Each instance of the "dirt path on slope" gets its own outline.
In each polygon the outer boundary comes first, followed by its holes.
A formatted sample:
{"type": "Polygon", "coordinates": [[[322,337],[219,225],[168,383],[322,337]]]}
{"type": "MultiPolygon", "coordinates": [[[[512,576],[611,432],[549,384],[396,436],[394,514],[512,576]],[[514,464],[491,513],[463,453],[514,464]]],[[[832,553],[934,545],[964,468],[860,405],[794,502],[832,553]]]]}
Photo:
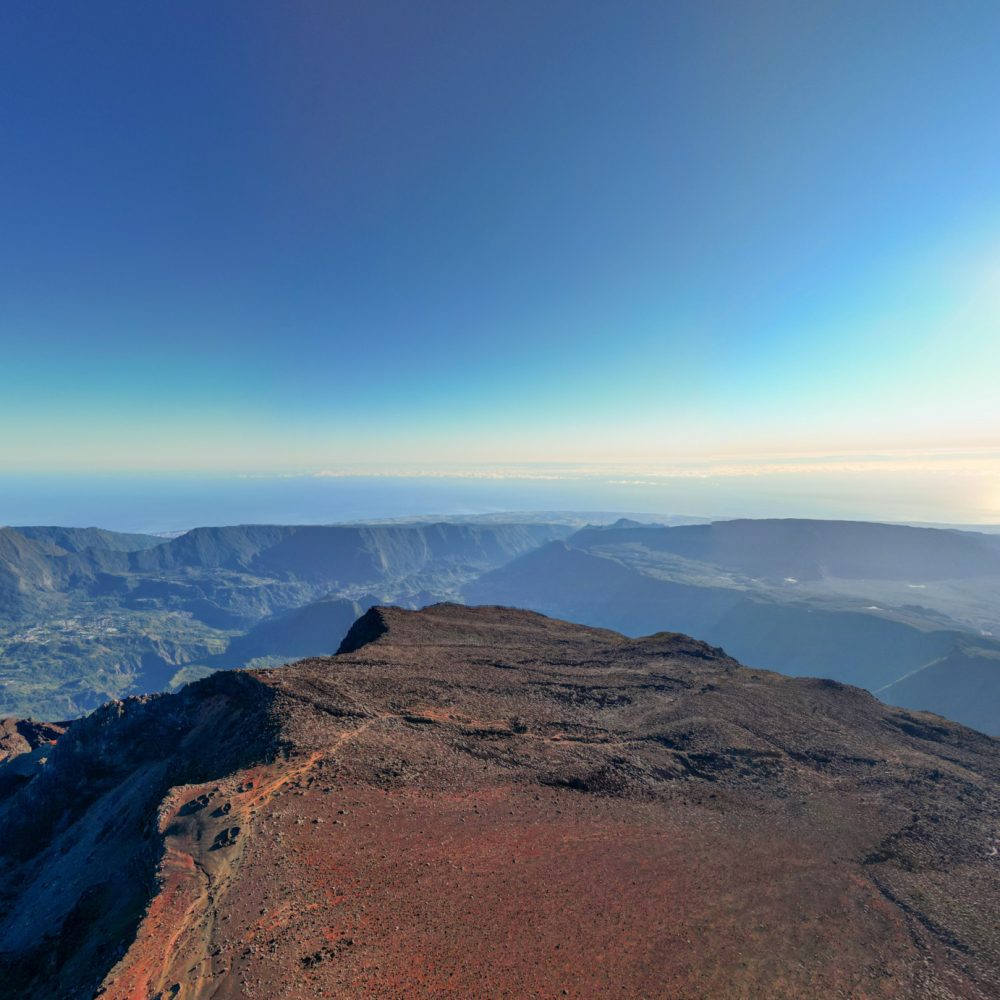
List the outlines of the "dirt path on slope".
{"type": "Polygon", "coordinates": [[[278,763],[244,770],[220,782],[181,786],[170,790],[160,807],[157,827],[165,845],[157,874],[158,889],[125,956],[106,977],[100,995],[103,1000],[175,1000],[188,1000],[204,995],[212,980],[226,971],[212,953],[213,934],[220,901],[228,890],[239,867],[254,815],[280,791],[302,779],[318,762],[383,719],[380,715],[340,734],[328,749],[278,763]]]}

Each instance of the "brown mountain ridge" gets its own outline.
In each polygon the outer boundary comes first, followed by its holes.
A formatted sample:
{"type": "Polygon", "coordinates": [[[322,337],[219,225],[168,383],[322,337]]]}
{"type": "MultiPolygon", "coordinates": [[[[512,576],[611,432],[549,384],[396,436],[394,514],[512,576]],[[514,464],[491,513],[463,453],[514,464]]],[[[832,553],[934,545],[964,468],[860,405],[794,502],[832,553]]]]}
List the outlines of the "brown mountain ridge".
{"type": "Polygon", "coordinates": [[[505,608],[438,605],[416,612],[374,607],[356,622],[337,655],[266,671],[219,673],[173,694],[114,701],[75,723],[12,783],[0,778],[0,997],[126,999],[370,997],[988,998],[1000,995],[1000,742],[937,717],[890,708],[859,689],[743,668],[720,650],[675,633],[636,639],[505,608]]]}

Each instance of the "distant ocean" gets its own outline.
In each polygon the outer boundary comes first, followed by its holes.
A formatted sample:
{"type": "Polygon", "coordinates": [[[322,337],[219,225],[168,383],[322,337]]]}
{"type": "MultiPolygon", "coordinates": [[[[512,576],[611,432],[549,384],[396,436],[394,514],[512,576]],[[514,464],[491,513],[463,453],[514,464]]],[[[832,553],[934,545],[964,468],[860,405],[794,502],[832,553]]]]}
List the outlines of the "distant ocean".
{"type": "Polygon", "coordinates": [[[947,508],[924,484],[900,476],[859,493],[857,479],[828,475],[697,477],[641,481],[591,477],[543,479],[356,476],[350,477],[198,475],[5,475],[0,475],[0,525],[96,526],[121,531],[172,533],[198,526],[255,523],[314,524],[433,515],[479,515],[510,511],[636,512],[662,516],[726,517],[820,517],[921,522],[974,522],[970,513],[947,508]]]}
{"type": "Polygon", "coordinates": [[[6,476],[0,476],[0,525],[53,524],[68,526],[95,526],[122,531],[161,533],[181,531],[197,526],[257,523],[312,524],[431,515],[472,515],[511,511],[574,510],[632,510],[642,497],[590,481],[491,480],[430,477],[258,477],[157,475],[131,476],[6,476]]]}

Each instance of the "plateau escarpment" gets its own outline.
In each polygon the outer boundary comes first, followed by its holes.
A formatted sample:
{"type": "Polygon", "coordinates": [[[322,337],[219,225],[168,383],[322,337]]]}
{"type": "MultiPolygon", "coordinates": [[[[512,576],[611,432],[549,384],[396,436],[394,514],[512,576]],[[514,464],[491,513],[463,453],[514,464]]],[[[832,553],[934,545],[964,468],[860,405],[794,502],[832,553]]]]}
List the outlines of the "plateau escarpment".
{"type": "Polygon", "coordinates": [[[219,674],[172,694],[112,704],[68,728],[37,773],[0,803],[3,911],[0,917],[0,996],[140,998],[528,996],[988,998],[1000,991],[1000,935],[993,920],[1000,902],[1000,748],[995,740],[936,717],[889,708],[859,689],[745,668],[714,647],[671,633],[635,639],[504,608],[438,605],[419,612],[373,607],[352,627],[337,656],[306,660],[278,670],[219,674]]]}

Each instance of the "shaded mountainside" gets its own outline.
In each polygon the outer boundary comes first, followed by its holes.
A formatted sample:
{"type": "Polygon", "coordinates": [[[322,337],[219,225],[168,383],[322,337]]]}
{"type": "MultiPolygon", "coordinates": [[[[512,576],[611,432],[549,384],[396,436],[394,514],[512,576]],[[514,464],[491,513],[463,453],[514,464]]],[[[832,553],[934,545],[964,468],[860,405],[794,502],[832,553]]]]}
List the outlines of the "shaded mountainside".
{"type": "Polygon", "coordinates": [[[281,624],[283,616],[332,597],[368,606],[375,601],[415,605],[458,596],[462,586],[481,573],[573,530],[564,524],[476,524],[437,523],[334,526],[246,526],[196,529],[172,540],[149,545],[147,536],[122,536],[93,529],[0,529],[0,712],[63,719],[86,712],[111,697],[158,691],[223,665],[240,665],[260,656],[292,658],[305,653],[332,652],[350,623],[327,606],[312,609],[313,620],[281,624]],[[304,639],[318,630],[333,637],[319,646],[304,639]],[[278,640],[282,631],[295,639],[283,648],[278,640]]]}
{"type": "MultiPolygon", "coordinates": [[[[462,591],[468,602],[507,604],[639,636],[662,628],[684,632],[721,646],[744,662],[796,675],[828,677],[867,688],[902,706],[938,712],[1000,736],[1000,641],[945,614],[910,604],[876,606],[864,594],[871,581],[854,582],[852,591],[830,573],[874,572],[872,555],[862,567],[860,553],[840,553],[831,543],[821,564],[806,545],[782,558],[764,542],[787,527],[791,537],[840,534],[841,524],[818,522],[732,522],[740,543],[727,550],[727,525],[662,528],[626,525],[584,530],[563,541],[552,542],[474,580],[462,591]],[[782,581],[777,587],[741,575],[735,567],[752,565],[758,573],[767,568],[782,581]],[[798,579],[784,579],[792,572],[824,575],[822,589],[804,590],[798,579]],[[708,554],[718,561],[714,565],[692,558],[708,554]]],[[[889,537],[929,534],[933,541],[916,543],[907,557],[887,550],[884,574],[900,572],[904,563],[914,571],[921,562],[962,565],[969,571],[988,568],[994,539],[969,533],[976,557],[968,556],[969,543],[962,533],[864,524],[856,534],[852,524],[847,536],[873,539],[867,528],[889,528],[889,537]],[[955,544],[950,557],[940,547],[955,544]]],[[[926,603],[933,597],[918,575],[911,585],[926,603]]]]}
{"type": "Polygon", "coordinates": [[[30,779],[0,801],[0,964],[0,997],[150,999],[338,996],[745,997],[992,998],[1000,993],[1000,870],[1000,744],[941,718],[890,708],[858,689],[744,668],[717,649],[675,633],[635,639],[504,608],[438,605],[419,612],[373,607],[351,628],[339,654],[269,671],[219,673],[172,694],[114,703],[73,724],[30,779]]]}
{"type": "Polygon", "coordinates": [[[251,660],[269,657],[298,658],[333,654],[350,628],[372,601],[362,603],[341,598],[328,598],[265,620],[232,641],[220,659],[220,665],[229,667],[247,665],[251,660]]]}
{"type": "Polygon", "coordinates": [[[998,688],[1000,684],[1000,647],[995,645],[987,649],[960,638],[944,655],[875,691],[879,697],[894,705],[907,706],[934,705],[937,712],[993,735],[1000,735],[998,688]]]}

